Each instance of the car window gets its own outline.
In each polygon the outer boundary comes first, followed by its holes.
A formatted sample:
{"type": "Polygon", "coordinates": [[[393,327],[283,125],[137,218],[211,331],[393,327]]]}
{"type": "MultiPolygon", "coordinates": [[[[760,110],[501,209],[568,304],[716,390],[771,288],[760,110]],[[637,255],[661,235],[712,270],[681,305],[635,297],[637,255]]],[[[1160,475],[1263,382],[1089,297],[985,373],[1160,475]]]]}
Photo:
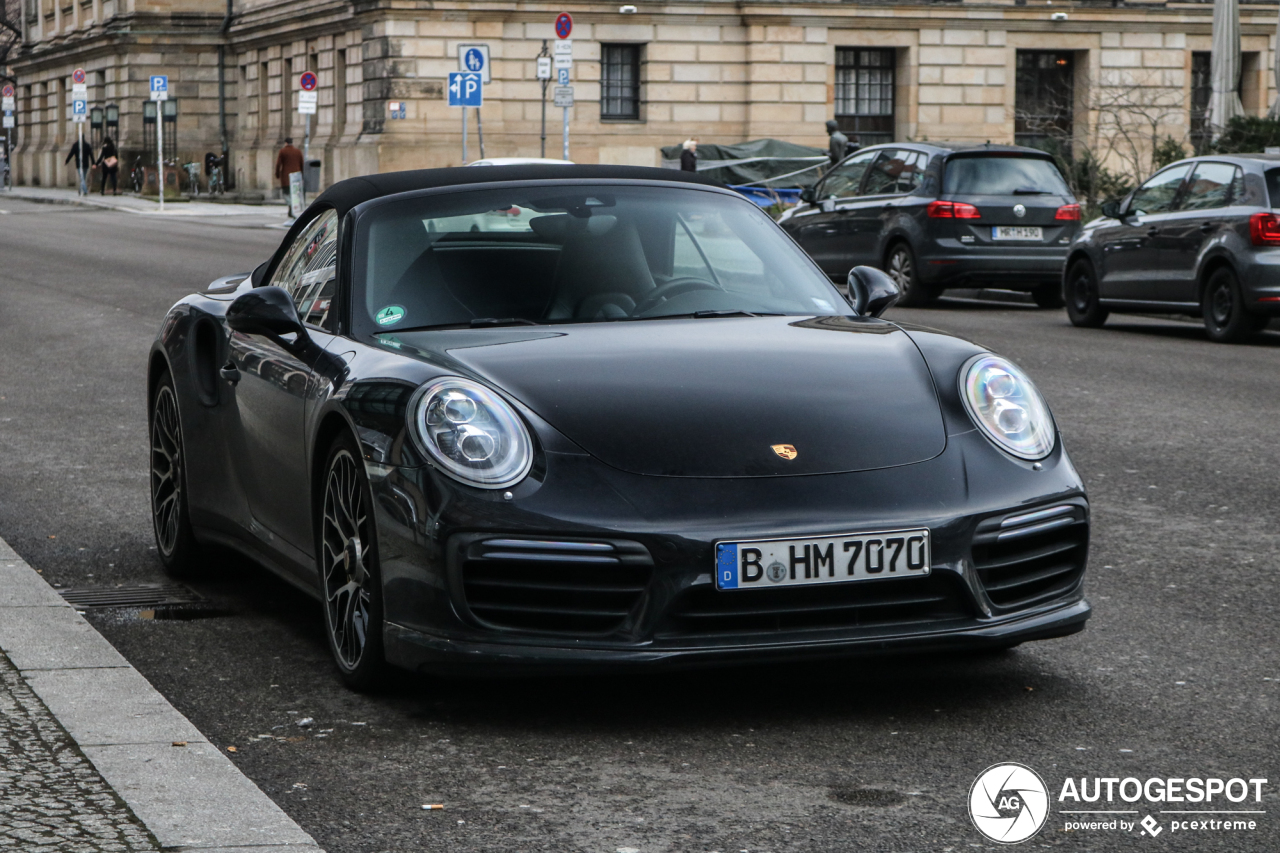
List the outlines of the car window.
{"type": "Polygon", "coordinates": [[[1230,200],[1227,204],[1234,205],[1240,205],[1244,203],[1246,192],[1243,171],[1237,166],[1231,187],[1230,200]]]}
{"type": "Polygon", "coordinates": [[[1182,164],[1165,170],[1150,179],[1135,191],[1129,206],[1129,212],[1140,214],[1153,214],[1167,212],[1173,209],[1180,188],[1184,179],[1191,168],[1191,164],[1182,164]]]}
{"type": "Polygon", "coordinates": [[[1230,202],[1233,184],[1240,170],[1233,165],[1215,162],[1201,162],[1196,165],[1180,206],[1184,210],[1202,210],[1226,207],[1230,202]]]}
{"type": "Polygon", "coordinates": [[[864,195],[873,195],[909,193],[920,184],[927,162],[927,157],[919,152],[903,149],[883,150],[869,169],[864,195]]]}
{"type": "Polygon", "coordinates": [[[521,323],[547,324],[637,320],[711,312],[802,315],[839,313],[845,309],[842,298],[814,263],[765,213],[744,198],[700,190],[609,185],[463,189],[437,196],[386,201],[360,217],[354,239],[356,331],[377,334],[420,328],[521,323]]]}
{"type": "Polygon", "coordinates": [[[841,198],[857,196],[867,167],[876,159],[880,151],[871,151],[857,154],[834,167],[825,177],[821,193],[823,197],[834,197],[841,198]]]}
{"type": "Polygon", "coordinates": [[[1280,208],[1280,168],[1274,168],[1264,171],[1265,179],[1267,187],[1269,199],[1269,205],[1273,208],[1280,208]]]}
{"type": "Polygon", "coordinates": [[[278,266],[269,284],[285,289],[293,298],[298,312],[304,323],[320,327],[326,327],[335,290],[338,222],[336,212],[331,209],[323,212],[297,236],[278,266]]]}
{"type": "Polygon", "coordinates": [[[943,195],[1029,195],[1044,194],[1070,196],[1071,192],[1056,165],[1050,160],[1038,157],[981,155],[977,156],[952,156],[946,163],[943,184],[943,195]]]}

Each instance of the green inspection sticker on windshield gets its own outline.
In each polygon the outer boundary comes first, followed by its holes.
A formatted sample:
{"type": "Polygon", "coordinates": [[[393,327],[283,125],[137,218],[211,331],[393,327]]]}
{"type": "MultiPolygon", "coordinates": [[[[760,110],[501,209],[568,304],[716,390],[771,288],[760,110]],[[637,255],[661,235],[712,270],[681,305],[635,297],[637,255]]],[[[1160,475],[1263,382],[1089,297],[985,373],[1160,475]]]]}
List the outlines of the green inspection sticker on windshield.
{"type": "Polygon", "coordinates": [[[393,325],[401,321],[405,315],[405,310],[402,306],[396,305],[390,305],[379,310],[375,316],[375,320],[379,325],[386,326],[393,325]]]}

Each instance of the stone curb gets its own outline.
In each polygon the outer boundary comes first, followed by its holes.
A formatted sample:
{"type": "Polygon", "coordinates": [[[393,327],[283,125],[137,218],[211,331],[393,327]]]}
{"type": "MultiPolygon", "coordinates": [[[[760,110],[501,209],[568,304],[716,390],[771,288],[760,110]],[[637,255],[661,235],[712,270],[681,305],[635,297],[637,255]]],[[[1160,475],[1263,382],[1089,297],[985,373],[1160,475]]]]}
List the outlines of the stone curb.
{"type": "MultiPolygon", "coordinates": [[[[0,191],[0,204],[7,198],[37,203],[79,207],[84,208],[114,210],[139,215],[160,215],[158,204],[130,196],[105,197],[59,195],[23,187],[16,187],[11,190],[0,191]]],[[[189,201],[171,202],[164,212],[164,216],[229,216],[287,214],[288,206],[272,203],[254,204],[242,203],[189,201]]]]}
{"type": "Polygon", "coordinates": [[[211,743],[0,538],[0,648],[107,783],[166,850],[199,853],[324,853],[314,840],[233,765],[227,756],[211,743]]]}

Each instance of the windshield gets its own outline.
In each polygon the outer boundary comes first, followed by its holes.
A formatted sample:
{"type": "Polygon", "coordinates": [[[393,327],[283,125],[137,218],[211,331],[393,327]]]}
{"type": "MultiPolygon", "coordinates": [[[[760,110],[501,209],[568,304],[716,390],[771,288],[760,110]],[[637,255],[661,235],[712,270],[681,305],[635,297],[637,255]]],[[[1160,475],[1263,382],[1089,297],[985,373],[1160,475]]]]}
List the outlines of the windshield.
{"type": "Polygon", "coordinates": [[[362,216],[357,243],[357,325],[375,333],[429,327],[619,321],[675,316],[719,316],[739,314],[847,314],[849,306],[808,257],[758,208],[746,200],[713,192],[679,188],[562,185],[467,191],[386,203],[362,216]]]}
{"type": "Polygon", "coordinates": [[[945,195],[992,195],[1047,194],[1070,196],[1072,195],[1056,165],[1051,160],[1021,156],[972,156],[950,158],[946,165],[943,191],[945,195]]]}

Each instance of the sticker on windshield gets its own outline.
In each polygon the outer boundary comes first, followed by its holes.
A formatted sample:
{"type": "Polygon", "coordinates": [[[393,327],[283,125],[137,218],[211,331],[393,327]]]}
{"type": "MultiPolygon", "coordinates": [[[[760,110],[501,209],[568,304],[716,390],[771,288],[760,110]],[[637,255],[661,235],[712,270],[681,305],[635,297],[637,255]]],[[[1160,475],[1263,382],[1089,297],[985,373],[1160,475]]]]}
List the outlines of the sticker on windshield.
{"type": "Polygon", "coordinates": [[[375,321],[380,325],[385,326],[394,325],[403,319],[406,313],[404,307],[397,305],[389,305],[378,311],[375,316],[375,321]]]}

